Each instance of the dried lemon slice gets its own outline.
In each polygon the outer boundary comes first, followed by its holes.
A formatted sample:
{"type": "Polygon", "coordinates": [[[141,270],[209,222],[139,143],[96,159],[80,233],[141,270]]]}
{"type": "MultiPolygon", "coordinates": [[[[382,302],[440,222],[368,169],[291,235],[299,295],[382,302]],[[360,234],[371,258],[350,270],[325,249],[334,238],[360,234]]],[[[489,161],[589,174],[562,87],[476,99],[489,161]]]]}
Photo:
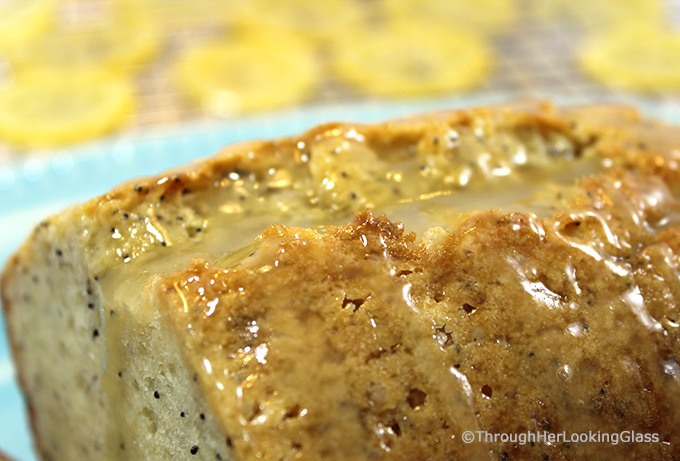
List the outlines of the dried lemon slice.
{"type": "Polygon", "coordinates": [[[630,25],[596,35],[585,41],[578,53],[578,60],[584,71],[596,79],[612,87],[649,91],[680,90],[680,34],[663,29],[652,24],[628,24],[630,25]]]}
{"type": "Polygon", "coordinates": [[[121,125],[132,111],[134,104],[133,90],[126,80],[104,80],[83,85],[79,83],[79,78],[49,84],[34,82],[16,82],[9,88],[0,92],[0,138],[14,145],[24,147],[47,147],[74,142],[94,137],[112,130],[121,125]]]}
{"type": "Polygon", "coordinates": [[[55,4],[53,0],[5,0],[0,2],[0,49],[7,50],[23,43],[45,32],[52,23],[54,18],[55,4]]]}
{"type": "Polygon", "coordinates": [[[268,34],[246,34],[233,39],[214,42],[188,49],[178,60],[175,67],[175,78],[178,86],[185,95],[210,113],[219,116],[226,116],[242,111],[265,109],[297,103],[315,90],[319,77],[319,71],[313,48],[308,42],[290,34],[281,32],[268,34]]]}
{"type": "Polygon", "coordinates": [[[607,27],[631,21],[638,21],[659,20],[662,16],[662,6],[658,0],[552,0],[533,2],[537,18],[544,21],[557,20],[566,20],[590,28],[596,28],[607,27]]]}
{"type": "Polygon", "coordinates": [[[368,93],[381,96],[420,95],[466,90],[480,83],[488,73],[491,63],[491,50],[484,38],[466,30],[421,25],[411,22],[390,25],[386,28],[358,31],[337,42],[334,65],[337,76],[348,84],[368,93]]]}
{"type": "Polygon", "coordinates": [[[198,27],[215,24],[223,24],[226,20],[219,12],[229,9],[233,3],[225,0],[145,0],[148,5],[153,8],[159,22],[173,33],[178,28],[198,27]]]}
{"type": "Polygon", "coordinates": [[[361,4],[356,0],[325,0],[321,1],[291,0],[286,1],[274,0],[239,0],[230,11],[230,19],[239,26],[253,26],[263,28],[282,28],[300,33],[310,38],[322,40],[332,39],[338,35],[344,33],[348,27],[354,26],[364,18],[364,11],[361,4]]]}
{"type": "Polygon", "coordinates": [[[82,75],[90,73],[100,76],[121,75],[134,70],[141,64],[154,55],[159,47],[159,29],[150,12],[138,4],[117,0],[100,15],[88,21],[84,21],[69,25],[64,24],[50,33],[28,43],[9,55],[16,71],[32,78],[50,80],[61,76],[63,72],[69,72],[76,70],[82,75]]]}
{"type": "Polygon", "coordinates": [[[462,26],[479,31],[490,32],[504,31],[515,22],[517,14],[514,0],[382,0],[383,8],[389,18],[401,20],[415,20],[429,23],[433,22],[450,27],[462,26]]]}

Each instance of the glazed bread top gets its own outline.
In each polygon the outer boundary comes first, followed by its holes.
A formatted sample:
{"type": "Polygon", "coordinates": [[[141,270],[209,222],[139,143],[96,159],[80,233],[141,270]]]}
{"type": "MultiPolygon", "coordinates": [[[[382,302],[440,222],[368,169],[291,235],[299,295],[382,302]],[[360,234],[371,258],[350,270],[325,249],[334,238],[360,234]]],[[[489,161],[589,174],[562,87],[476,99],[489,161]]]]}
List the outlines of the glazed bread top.
{"type": "MultiPolygon", "coordinates": [[[[23,263],[35,260],[36,242],[42,232],[77,237],[55,253],[82,252],[105,302],[141,298],[161,307],[237,457],[408,457],[476,456],[490,449],[499,456],[511,449],[496,443],[463,445],[457,437],[466,429],[492,432],[622,430],[660,433],[662,443],[627,446],[629,452],[667,456],[677,453],[680,368],[677,364],[678,249],[678,129],[641,121],[636,111],[621,106],[560,110],[546,103],[430,114],[380,125],[327,124],[293,138],[231,145],[215,157],[168,174],[127,183],[105,195],[44,221],[11,261],[3,278],[3,288],[17,280],[23,263]]],[[[594,454],[599,447],[563,444],[557,447],[514,446],[512,454],[594,454]]]]}
{"type": "MultiPolygon", "coordinates": [[[[294,223],[317,225],[346,222],[347,216],[364,209],[398,211],[414,201],[410,220],[422,231],[434,224],[443,224],[462,211],[491,208],[516,208],[550,215],[557,202],[543,193],[553,184],[573,186],[574,178],[622,165],[649,170],[653,154],[637,156],[642,150],[630,128],[638,126],[639,118],[633,110],[620,107],[598,107],[583,111],[561,112],[547,104],[445,112],[374,125],[325,124],[297,137],[268,141],[247,142],[226,148],[216,156],[158,177],[138,179],[124,184],[106,194],[53,217],[36,226],[36,232],[50,224],[81,235],[93,271],[101,275],[132,266],[145,255],[159,257],[176,253],[183,247],[210,255],[212,240],[221,240],[226,229],[235,244],[246,244],[269,224],[294,223]],[[492,191],[491,204],[469,202],[492,191]],[[536,191],[540,197],[522,209],[522,200],[531,199],[536,191]]],[[[216,253],[225,251],[221,242],[216,253]]]]}

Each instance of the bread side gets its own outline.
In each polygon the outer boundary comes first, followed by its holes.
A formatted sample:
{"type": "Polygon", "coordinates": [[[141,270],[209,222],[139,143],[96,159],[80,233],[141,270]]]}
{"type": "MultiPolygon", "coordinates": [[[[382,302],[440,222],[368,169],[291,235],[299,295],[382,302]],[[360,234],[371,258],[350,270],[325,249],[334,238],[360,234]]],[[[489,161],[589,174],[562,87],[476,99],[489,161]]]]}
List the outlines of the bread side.
{"type": "Polygon", "coordinates": [[[30,241],[23,250],[36,256],[27,260],[19,256],[13,258],[6,269],[2,282],[3,306],[8,325],[13,355],[19,370],[19,379],[30,411],[31,423],[43,459],[75,459],[94,456],[101,450],[103,437],[106,432],[106,420],[92,416],[107,414],[107,402],[101,391],[101,370],[104,356],[100,308],[102,301],[96,282],[87,269],[82,242],[78,236],[65,234],[64,228],[46,221],[36,227],[30,241]],[[61,419],[66,409],[70,417],[61,419]]]}
{"type": "Polygon", "coordinates": [[[104,299],[100,272],[93,274],[85,258],[87,252],[83,235],[88,227],[72,222],[64,224],[61,217],[55,217],[37,226],[32,239],[22,250],[22,254],[40,256],[41,262],[16,256],[12,259],[3,278],[3,303],[10,330],[13,355],[18,366],[20,383],[27,401],[35,439],[41,459],[216,459],[230,459],[229,449],[190,373],[185,367],[176,345],[160,326],[152,304],[135,295],[127,299],[104,299]],[[203,447],[200,456],[194,453],[195,447],[203,447]]]}
{"type": "MultiPolygon", "coordinates": [[[[521,184],[543,171],[546,178],[580,159],[595,159],[596,168],[621,168],[663,179],[672,192],[679,182],[677,165],[664,142],[678,134],[647,136],[656,126],[645,126],[634,111],[623,108],[593,108],[584,111],[562,112],[546,104],[523,107],[493,108],[424,115],[407,120],[373,125],[327,124],[293,138],[231,146],[213,158],[158,177],[135,180],[89,202],[66,211],[43,222],[4,270],[2,282],[3,305],[10,337],[39,450],[44,459],[90,459],[102,453],[106,459],[129,459],[152,454],[158,457],[228,459],[237,439],[221,412],[234,406],[215,406],[201,378],[191,350],[168,313],[167,300],[155,291],[159,278],[183,269],[195,258],[235,265],[248,255],[253,238],[271,223],[310,227],[347,222],[356,210],[388,210],[400,219],[415,215],[411,203],[470,191],[469,198],[491,187],[500,192],[507,185],[521,184]]],[[[571,185],[563,198],[552,197],[546,215],[578,205],[566,196],[579,193],[571,185]]],[[[466,210],[457,204],[447,216],[433,224],[453,226],[450,218],[466,210]]],[[[415,226],[405,219],[407,230],[432,226],[429,217],[415,226]]]]}
{"type": "Polygon", "coordinates": [[[214,421],[213,412],[206,403],[194,372],[186,367],[177,343],[161,320],[155,300],[148,296],[142,295],[114,304],[105,327],[106,349],[105,368],[102,377],[102,389],[112,405],[107,414],[111,424],[105,436],[107,450],[101,459],[232,459],[228,445],[220,427],[214,421]]]}

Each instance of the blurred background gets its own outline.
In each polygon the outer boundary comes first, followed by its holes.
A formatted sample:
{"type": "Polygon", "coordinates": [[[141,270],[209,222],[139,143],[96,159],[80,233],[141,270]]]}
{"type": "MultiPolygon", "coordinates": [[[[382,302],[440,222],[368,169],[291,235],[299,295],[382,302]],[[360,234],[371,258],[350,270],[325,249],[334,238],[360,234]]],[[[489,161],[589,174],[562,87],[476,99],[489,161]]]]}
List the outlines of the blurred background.
{"type": "Polygon", "coordinates": [[[680,1],[653,0],[291,0],[0,0],[0,165],[15,165],[34,155],[47,155],[105,136],[112,138],[129,137],[206,120],[230,120],[277,111],[370,101],[458,100],[473,95],[578,97],[642,96],[647,99],[677,102],[680,91],[680,29],[676,29],[680,1]]]}
{"type": "MultiPolygon", "coordinates": [[[[327,120],[373,121],[422,111],[501,102],[519,98],[549,98],[560,104],[618,101],[637,105],[646,115],[680,125],[680,0],[41,0],[0,0],[0,265],[17,248],[35,222],[69,204],[88,199],[131,177],[156,173],[211,154],[225,144],[246,139],[290,135],[327,120]]],[[[16,387],[0,317],[0,449],[19,459],[33,459],[23,405],[16,387]]]]}

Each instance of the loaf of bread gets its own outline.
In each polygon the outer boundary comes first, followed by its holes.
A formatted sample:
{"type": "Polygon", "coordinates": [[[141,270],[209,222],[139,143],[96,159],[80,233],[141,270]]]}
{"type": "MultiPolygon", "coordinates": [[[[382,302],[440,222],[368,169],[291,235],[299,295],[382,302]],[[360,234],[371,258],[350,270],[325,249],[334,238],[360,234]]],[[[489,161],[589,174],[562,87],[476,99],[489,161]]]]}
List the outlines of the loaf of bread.
{"type": "Polygon", "coordinates": [[[44,460],[183,459],[251,460],[333,459],[680,459],[680,128],[643,121],[633,108],[612,106],[559,109],[546,102],[436,113],[377,124],[326,124],[293,138],[230,145],[212,158],[157,177],[138,179],[41,222],[5,268],[1,284],[4,314],[38,452],[44,460]]]}

